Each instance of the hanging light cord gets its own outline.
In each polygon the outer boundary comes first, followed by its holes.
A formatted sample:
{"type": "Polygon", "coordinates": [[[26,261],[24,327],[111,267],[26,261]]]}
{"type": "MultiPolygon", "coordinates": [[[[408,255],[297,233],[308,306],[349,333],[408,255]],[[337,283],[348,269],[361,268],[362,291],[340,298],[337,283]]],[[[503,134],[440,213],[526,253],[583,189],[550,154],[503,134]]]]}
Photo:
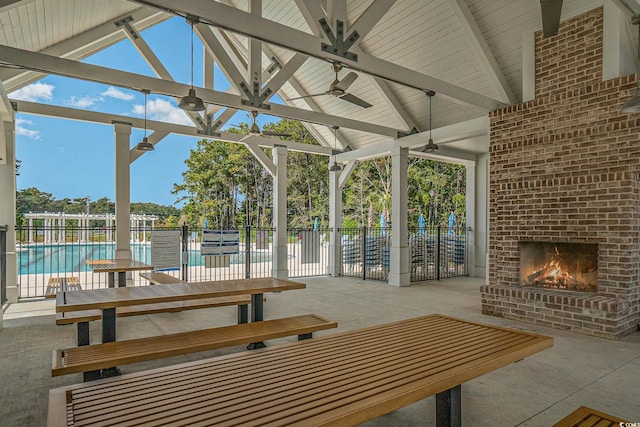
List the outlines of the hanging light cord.
{"type": "Polygon", "coordinates": [[[194,25],[192,20],[190,21],[191,27],[191,86],[193,89],[194,69],[194,50],[193,31],[194,33],[193,25],[194,25]]]}
{"type": "Polygon", "coordinates": [[[432,139],[432,94],[431,96],[428,92],[427,95],[429,98],[429,130],[430,132],[429,139],[432,139]]]}
{"type": "Polygon", "coordinates": [[[144,95],[144,136],[146,139],[147,135],[147,90],[143,91],[144,95]]]}

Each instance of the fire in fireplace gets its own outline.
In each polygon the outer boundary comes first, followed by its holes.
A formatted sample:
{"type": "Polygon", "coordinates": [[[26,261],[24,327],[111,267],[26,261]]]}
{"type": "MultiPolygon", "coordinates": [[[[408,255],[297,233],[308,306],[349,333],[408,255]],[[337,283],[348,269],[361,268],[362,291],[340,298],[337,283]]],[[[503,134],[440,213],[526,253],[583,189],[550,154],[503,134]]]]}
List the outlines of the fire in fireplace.
{"type": "Polygon", "coordinates": [[[529,286],[553,289],[593,292],[597,292],[597,274],[598,244],[572,243],[532,242],[520,242],[520,282],[522,286],[529,286]]]}

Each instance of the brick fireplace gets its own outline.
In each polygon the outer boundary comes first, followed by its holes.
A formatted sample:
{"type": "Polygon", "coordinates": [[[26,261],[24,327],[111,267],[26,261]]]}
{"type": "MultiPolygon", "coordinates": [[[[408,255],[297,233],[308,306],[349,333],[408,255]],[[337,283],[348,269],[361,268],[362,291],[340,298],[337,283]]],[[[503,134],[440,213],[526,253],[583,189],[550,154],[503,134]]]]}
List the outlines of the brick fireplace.
{"type": "Polygon", "coordinates": [[[636,90],[636,75],[602,81],[603,8],[599,8],[562,23],[558,36],[544,40],[540,33],[536,34],[536,99],[490,113],[489,270],[487,285],[481,287],[482,313],[546,325],[615,340],[637,329],[639,318],[640,281],[639,277],[640,245],[640,114],[621,114],[621,106],[636,90]],[[572,254],[564,252],[563,258],[567,263],[582,262],[581,283],[590,275],[593,285],[553,286],[528,286],[523,282],[522,255],[527,242],[540,242],[548,246],[585,244],[596,261],[572,260],[572,254]]]}

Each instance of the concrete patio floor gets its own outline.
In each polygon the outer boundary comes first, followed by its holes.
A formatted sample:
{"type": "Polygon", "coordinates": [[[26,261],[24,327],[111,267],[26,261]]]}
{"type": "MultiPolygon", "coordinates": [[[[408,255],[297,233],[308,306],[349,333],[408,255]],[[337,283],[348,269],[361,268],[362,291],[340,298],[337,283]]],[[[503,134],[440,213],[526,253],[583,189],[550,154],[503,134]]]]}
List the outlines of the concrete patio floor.
{"type": "MultiPolygon", "coordinates": [[[[461,278],[416,284],[403,288],[391,287],[381,282],[344,278],[307,278],[298,280],[307,284],[307,289],[266,295],[265,319],[301,314],[315,313],[339,322],[338,332],[433,313],[440,313],[475,321],[529,331],[554,337],[554,347],[464,384],[462,388],[463,426],[550,426],[581,405],[588,406],[640,424],[640,331],[618,341],[613,341],[481,315],[479,287],[485,279],[461,278]]],[[[49,389],[83,381],[80,374],[54,378],[50,376],[52,350],[77,344],[75,326],[55,326],[55,302],[51,300],[35,300],[11,305],[4,314],[4,327],[0,332],[0,427],[45,426],[49,389]]],[[[118,321],[118,338],[123,339],[176,332],[236,322],[236,309],[229,307],[184,312],[124,318],[118,321]]],[[[434,426],[435,398],[432,397],[363,424],[367,426],[434,426]]],[[[124,366],[122,372],[127,373],[244,350],[243,346],[124,366]]],[[[99,337],[99,321],[91,324],[91,337],[99,337]]],[[[292,337],[268,342],[270,346],[296,340],[292,337]]],[[[314,334],[318,336],[336,333],[331,330],[314,334]]]]}

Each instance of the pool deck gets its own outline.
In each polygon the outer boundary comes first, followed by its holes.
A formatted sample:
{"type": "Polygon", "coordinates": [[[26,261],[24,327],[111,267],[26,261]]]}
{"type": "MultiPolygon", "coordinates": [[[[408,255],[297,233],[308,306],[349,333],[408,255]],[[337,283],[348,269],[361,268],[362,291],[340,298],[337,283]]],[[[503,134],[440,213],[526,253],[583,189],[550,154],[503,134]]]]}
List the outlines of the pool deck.
{"type": "MultiPolygon", "coordinates": [[[[580,406],[588,406],[634,422],[640,421],[640,331],[617,341],[611,341],[525,323],[481,315],[479,286],[485,283],[483,279],[461,278],[421,283],[402,288],[389,286],[382,282],[345,278],[323,278],[295,279],[308,284],[306,289],[266,295],[265,319],[301,314],[315,313],[338,322],[338,332],[433,313],[440,313],[465,319],[548,335],[554,337],[554,347],[464,384],[462,388],[463,426],[522,426],[533,427],[550,426],[580,406]]],[[[50,378],[51,354],[54,349],[75,345],[75,327],[55,325],[54,302],[49,300],[33,300],[10,305],[4,317],[4,327],[0,332],[0,358],[3,362],[0,378],[0,426],[45,426],[49,388],[82,382],[81,374],[50,378]]],[[[123,318],[118,331],[120,339],[170,333],[235,323],[237,311],[229,307],[123,318]]],[[[431,426],[434,419],[435,398],[429,398],[363,424],[372,427],[403,426],[431,426]]],[[[245,350],[243,346],[129,365],[121,368],[124,373],[137,371],[245,350]]],[[[93,337],[99,337],[100,323],[94,321],[90,328],[93,337]]],[[[295,341],[295,337],[266,342],[269,346],[295,341]]],[[[336,330],[318,332],[316,336],[333,334],[336,330]]]]}

